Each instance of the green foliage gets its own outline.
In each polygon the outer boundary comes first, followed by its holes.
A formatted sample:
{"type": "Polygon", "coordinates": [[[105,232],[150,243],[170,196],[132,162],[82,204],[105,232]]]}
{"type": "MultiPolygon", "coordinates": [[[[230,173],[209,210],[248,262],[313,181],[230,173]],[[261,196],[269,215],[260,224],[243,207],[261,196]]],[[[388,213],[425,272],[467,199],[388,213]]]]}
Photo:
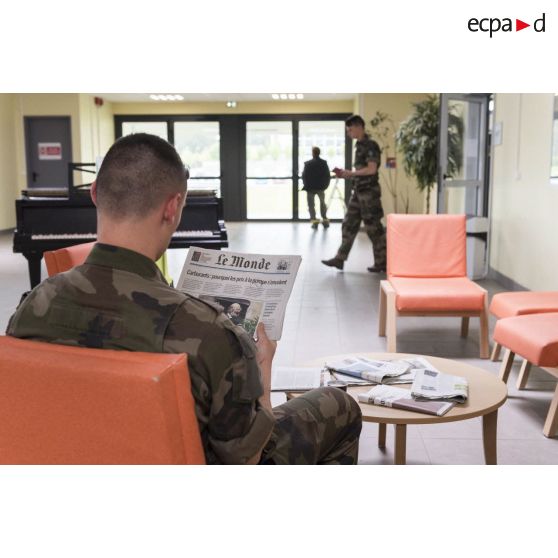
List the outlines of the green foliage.
{"type": "MultiPolygon", "coordinates": [[[[430,192],[437,179],[438,165],[439,97],[431,95],[425,100],[418,103],[413,103],[413,112],[400,126],[396,134],[397,145],[403,156],[404,169],[407,174],[416,178],[419,190],[427,192],[427,213],[429,209],[430,192]]],[[[459,172],[462,162],[463,119],[450,108],[448,118],[448,158],[447,175],[451,177],[459,172]]]]}
{"type": "MultiPolygon", "coordinates": [[[[395,140],[396,130],[395,122],[393,118],[390,114],[377,110],[374,116],[369,123],[372,138],[379,144],[385,159],[396,156],[396,144],[395,140]]],[[[405,213],[408,213],[409,205],[409,199],[408,190],[404,193],[400,191],[398,184],[398,172],[397,165],[393,168],[387,168],[384,164],[379,170],[382,185],[386,187],[393,200],[393,206],[395,213],[399,213],[399,203],[401,199],[404,206],[405,213]]]]}

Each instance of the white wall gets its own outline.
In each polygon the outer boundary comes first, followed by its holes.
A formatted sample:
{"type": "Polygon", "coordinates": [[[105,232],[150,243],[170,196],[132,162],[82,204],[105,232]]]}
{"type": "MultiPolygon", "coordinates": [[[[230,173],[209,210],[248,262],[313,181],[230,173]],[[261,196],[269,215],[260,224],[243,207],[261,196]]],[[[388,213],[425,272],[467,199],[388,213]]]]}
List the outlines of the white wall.
{"type": "MultiPolygon", "coordinates": [[[[408,200],[408,213],[423,213],[425,209],[425,193],[418,190],[415,179],[406,175],[403,169],[403,158],[400,152],[393,152],[389,154],[382,153],[382,168],[380,172],[380,184],[382,188],[382,202],[386,215],[395,211],[395,203],[386,186],[387,179],[384,173],[393,172],[385,168],[386,157],[395,155],[397,162],[397,190],[398,194],[397,207],[397,213],[406,213],[405,200],[408,200]]],[[[359,110],[367,125],[378,111],[386,113],[393,119],[396,129],[411,113],[413,109],[412,104],[425,100],[428,94],[416,93],[370,93],[359,95],[359,110]]],[[[431,212],[435,202],[435,190],[431,194],[431,212]]]]}
{"type": "Polygon", "coordinates": [[[15,161],[16,157],[15,135],[14,122],[14,111],[15,95],[11,94],[0,94],[0,230],[2,230],[15,227],[15,200],[17,188],[16,167],[15,161]]]}
{"type": "Polygon", "coordinates": [[[550,183],[553,110],[554,94],[497,94],[495,100],[494,123],[502,122],[502,143],[493,147],[490,266],[495,270],[530,290],[558,290],[558,186],[550,183]]]}

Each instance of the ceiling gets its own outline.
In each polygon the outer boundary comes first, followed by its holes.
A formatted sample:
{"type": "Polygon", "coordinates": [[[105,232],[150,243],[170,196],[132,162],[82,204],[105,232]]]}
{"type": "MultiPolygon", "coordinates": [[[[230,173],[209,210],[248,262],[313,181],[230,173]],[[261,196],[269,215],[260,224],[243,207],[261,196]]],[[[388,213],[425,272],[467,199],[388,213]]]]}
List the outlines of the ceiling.
{"type": "MultiPolygon", "coordinates": [[[[225,102],[229,101],[244,102],[253,102],[272,101],[271,93],[180,93],[184,98],[184,102],[225,102]]],[[[139,103],[147,102],[151,103],[170,102],[164,101],[152,100],[149,95],[155,93],[178,93],[174,91],[153,91],[148,93],[95,93],[94,95],[99,96],[110,102],[121,103],[135,102],[139,103]]],[[[356,94],[350,93],[304,93],[304,101],[326,101],[351,100],[355,98],[356,94]]],[[[277,91],[277,93],[298,93],[298,91],[277,91]]],[[[296,100],[282,102],[297,102],[296,100]]]]}

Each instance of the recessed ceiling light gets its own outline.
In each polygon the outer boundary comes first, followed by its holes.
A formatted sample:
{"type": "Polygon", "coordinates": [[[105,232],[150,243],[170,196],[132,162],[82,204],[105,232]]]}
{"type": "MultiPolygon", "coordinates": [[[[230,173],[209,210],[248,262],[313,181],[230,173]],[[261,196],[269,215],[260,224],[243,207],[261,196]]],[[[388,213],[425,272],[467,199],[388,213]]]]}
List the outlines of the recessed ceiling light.
{"type": "Polygon", "coordinates": [[[274,100],[278,100],[280,98],[279,95],[280,94],[275,93],[271,95],[273,96],[272,97],[274,100]]]}
{"type": "Polygon", "coordinates": [[[184,100],[184,96],[177,94],[151,94],[149,97],[154,100],[163,101],[180,101],[184,100]]]}
{"type": "Polygon", "coordinates": [[[227,107],[230,108],[235,108],[237,104],[236,101],[228,101],[226,104],[227,107]]]}
{"type": "Polygon", "coordinates": [[[280,93],[280,97],[283,101],[284,100],[288,98],[287,94],[283,94],[285,93],[281,94],[280,93]]]}
{"type": "Polygon", "coordinates": [[[288,94],[288,98],[292,100],[296,99],[296,95],[292,93],[290,94],[288,94]]]}
{"type": "Polygon", "coordinates": [[[296,95],[297,99],[301,100],[302,99],[304,98],[304,94],[300,93],[296,95]]]}

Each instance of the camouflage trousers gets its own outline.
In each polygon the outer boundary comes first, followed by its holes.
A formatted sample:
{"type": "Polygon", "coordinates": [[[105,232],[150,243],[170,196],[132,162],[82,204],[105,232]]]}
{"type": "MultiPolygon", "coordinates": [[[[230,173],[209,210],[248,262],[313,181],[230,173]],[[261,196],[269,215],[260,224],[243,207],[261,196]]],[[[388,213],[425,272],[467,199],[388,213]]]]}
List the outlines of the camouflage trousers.
{"type": "Polygon", "coordinates": [[[310,218],[312,221],[316,220],[315,199],[317,195],[320,203],[320,212],[322,219],[327,220],[327,207],[325,201],[325,191],[319,190],[306,190],[310,218]]]}
{"type": "Polygon", "coordinates": [[[379,185],[374,187],[358,190],[353,190],[342,225],[342,242],[336,257],[344,261],[348,256],[360,227],[361,221],[364,222],[365,230],[373,245],[374,259],[374,265],[382,267],[386,266],[386,236],[385,229],[381,221],[384,214],[381,201],[381,193],[379,185]]]}
{"type": "Polygon", "coordinates": [[[324,387],[312,390],[273,409],[277,421],[269,441],[262,454],[260,464],[357,464],[358,448],[359,437],[362,426],[362,415],[358,403],[346,393],[336,387],[324,387]]]}

